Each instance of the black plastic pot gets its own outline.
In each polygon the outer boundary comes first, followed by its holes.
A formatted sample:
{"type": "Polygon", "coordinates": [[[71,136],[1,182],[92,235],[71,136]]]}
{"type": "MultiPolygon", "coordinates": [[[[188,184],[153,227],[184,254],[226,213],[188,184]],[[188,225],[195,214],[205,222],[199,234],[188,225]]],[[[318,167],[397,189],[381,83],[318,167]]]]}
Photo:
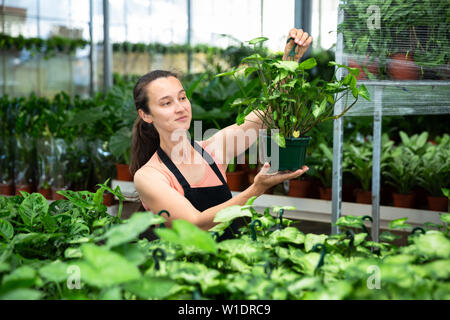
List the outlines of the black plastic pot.
{"type": "MultiPolygon", "coordinates": [[[[273,148],[279,152],[279,165],[278,170],[280,171],[289,170],[294,171],[302,167],[305,163],[306,155],[306,151],[311,137],[285,138],[286,146],[285,148],[280,147],[274,140],[273,143],[270,136],[263,135],[262,137],[263,151],[267,150],[266,155],[271,158],[273,148]]],[[[274,167],[273,162],[270,166],[274,167]]]]}

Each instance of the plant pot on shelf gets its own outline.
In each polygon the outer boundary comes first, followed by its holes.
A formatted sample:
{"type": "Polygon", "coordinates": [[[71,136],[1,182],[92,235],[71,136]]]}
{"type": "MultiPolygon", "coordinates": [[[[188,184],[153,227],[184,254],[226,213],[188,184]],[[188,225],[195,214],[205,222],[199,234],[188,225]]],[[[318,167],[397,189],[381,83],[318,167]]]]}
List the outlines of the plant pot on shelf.
{"type": "Polygon", "coordinates": [[[117,179],[123,181],[133,181],[133,177],[131,175],[129,171],[129,165],[125,164],[116,164],[117,175],[117,179]]]}
{"type": "Polygon", "coordinates": [[[312,181],[310,180],[305,180],[293,179],[289,181],[289,189],[288,196],[304,198],[308,198],[310,196],[312,185],[312,181]]]}
{"type": "Polygon", "coordinates": [[[377,60],[370,62],[369,63],[369,58],[367,55],[362,63],[358,63],[356,60],[352,59],[348,59],[348,66],[352,68],[358,68],[360,71],[357,80],[368,80],[369,78],[367,74],[363,68],[367,68],[368,72],[375,76],[379,76],[378,68],[379,70],[379,65],[377,60]]]}
{"type": "Polygon", "coordinates": [[[57,191],[64,190],[68,190],[63,188],[62,188],[58,188],[56,189],[52,189],[52,199],[55,200],[67,200],[67,198],[57,193],[57,191]]]}
{"type": "Polygon", "coordinates": [[[0,194],[4,195],[11,196],[15,194],[15,189],[14,184],[0,184],[0,194]]]}
{"type": "Polygon", "coordinates": [[[106,206],[110,206],[114,204],[114,195],[111,193],[107,191],[106,190],[103,194],[103,204],[106,206]]]}
{"type": "Polygon", "coordinates": [[[39,188],[38,191],[38,193],[42,194],[47,200],[52,200],[53,198],[52,193],[52,189],[50,188],[45,189],[43,188],[39,188]]]}
{"type": "MultiPolygon", "coordinates": [[[[279,164],[278,168],[273,168],[279,170],[277,171],[282,171],[286,170],[295,171],[300,168],[305,164],[306,152],[311,137],[287,138],[285,136],[285,148],[280,147],[276,142],[272,142],[271,136],[263,135],[262,138],[263,142],[261,144],[264,149],[262,154],[267,154],[268,157],[271,158],[272,152],[272,148],[278,149],[279,155],[278,160],[279,164]]],[[[271,164],[272,168],[275,165],[271,164]]]]}
{"type": "Polygon", "coordinates": [[[15,187],[15,195],[20,195],[20,191],[24,191],[30,193],[32,193],[32,185],[28,184],[16,184],[15,187]]]}
{"type": "Polygon", "coordinates": [[[392,192],[394,206],[396,207],[409,208],[414,208],[415,202],[415,195],[414,193],[404,194],[399,194],[394,192],[393,194],[392,192]]]}
{"type": "Polygon", "coordinates": [[[324,187],[319,187],[320,197],[320,199],[327,200],[332,200],[332,188],[324,187]]]}
{"type": "Polygon", "coordinates": [[[398,53],[391,56],[389,60],[388,67],[388,72],[392,79],[399,80],[415,80],[419,79],[419,68],[414,61],[411,53],[407,55],[404,53],[398,53]]]}
{"type": "Polygon", "coordinates": [[[436,211],[444,212],[448,212],[448,198],[446,197],[441,197],[427,196],[428,206],[429,210],[436,211]]]}
{"type": "Polygon", "coordinates": [[[227,179],[227,183],[231,191],[242,191],[242,186],[244,182],[244,180],[245,172],[241,170],[237,171],[231,172],[226,172],[227,179]]]}
{"type": "Polygon", "coordinates": [[[368,204],[372,204],[372,192],[361,189],[357,189],[355,190],[356,196],[356,201],[357,203],[368,204]]]}

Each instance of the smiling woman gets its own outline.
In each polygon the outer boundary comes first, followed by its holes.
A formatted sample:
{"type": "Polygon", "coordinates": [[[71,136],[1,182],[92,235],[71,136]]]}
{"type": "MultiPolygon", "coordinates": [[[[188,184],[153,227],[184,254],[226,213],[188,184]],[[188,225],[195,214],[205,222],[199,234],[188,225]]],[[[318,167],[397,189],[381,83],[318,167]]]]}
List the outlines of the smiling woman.
{"type": "MultiPolygon", "coordinates": [[[[130,170],[134,178],[134,184],[145,209],[157,213],[163,210],[169,212],[166,224],[169,227],[174,219],[184,219],[206,230],[215,225],[214,218],[217,212],[232,205],[243,205],[253,196],[259,196],[271,187],[284,181],[298,177],[308,169],[306,166],[294,172],[280,172],[268,174],[270,166],[267,162],[256,176],[252,185],[233,198],[225,179],[225,171],[230,161],[247,150],[256,140],[257,134],[249,135],[244,143],[234,143],[235,139],[242,138],[242,132],[246,133],[266,128],[256,113],[250,113],[239,127],[235,124],[222,129],[207,140],[198,142],[188,138],[188,132],[192,118],[191,106],[183,86],[174,73],[168,71],[156,70],[141,77],[134,87],[134,100],[139,116],[134,125],[130,170]]],[[[294,41],[304,47],[295,53],[297,61],[311,43],[311,38],[300,30],[292,29],[288,35],[295,40],[286,45],[286,50],[291,50],[294,41]]]]}

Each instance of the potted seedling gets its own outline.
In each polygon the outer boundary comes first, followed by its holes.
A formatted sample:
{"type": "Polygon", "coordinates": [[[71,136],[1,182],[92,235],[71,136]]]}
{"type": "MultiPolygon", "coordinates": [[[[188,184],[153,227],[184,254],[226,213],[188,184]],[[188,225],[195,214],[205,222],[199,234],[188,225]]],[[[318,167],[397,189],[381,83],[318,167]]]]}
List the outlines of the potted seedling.
{"type": "Polygon", "coordinates": [[[448,207],[448,199],[442,194],[442,188],[448,188],[450,179],[450,149],[441,145],[437,145],[427,144],[427,149],[425,153],[422,157],[422,161],[418,175],[419,184],[428,192],[427,198],[429,209],[435,211],[446,211],[448,207]]]}
{"type": "Polygon", "coordinates": [[[242,187],[244,180],[244,176],[245,172],[242,170],[237,170],[236,161],[235,159],[232,159],[230,163],[228,165],[226,173],[227,181],[228,187],[229,185],[230,190],[235,191],[242,191],[242,187]]]}
{"type": "MultiPolygon", "coordinates": [[[[311,137],[306,134],[315,126],[321,122],[338,118],[344,115],[357,101],[360,96],[369,100],[369,94],[365,86],[356,87],[356,80],[359,70],[335,63],[329,62],[338,69],[342,68],[350,72],[339,81],[334,74],[331,81],[326,81],[317,78],[309,82],[307,70],[314,68],[317,64],[313,57],[300,63],[295,61],[285,61],[275,58],[263,57],[256,53],[243,59],[241,67],[217,75],[217,77],[224,76],[233,76],[239,85],[241,81],[238,76],[241,71],[246,76],[256,73],[261,84],[261,90],[242,90],[244,98],[238,98],[231,104],[231,108],[239,108],[236,122],[239,126],[245,121],[245,117],[253,111],[267,127],[267,131],[260,136],[260,146],[268,152],[262,152],[270,157],[272,152],[279,152],[279,171],[289,170],[293,171],[302,167],[305,163],[306,150],[311,137]],[[342,100],[344,104],[343,111],[337,115],[333,115],[335,102],[342,100]]],[[[261,37],[252,40],[248,43],[255,46],[269,39],[261,37]]]]}
{"type": "Polygon", "coordinates": [[[397,190],[393,194],[394,207],[414,208],[415,195],[412,191],[417,184],[417,175],[421,163],[419,155],[413,153],[409,148],[403,146],[399,146],[392,151],[390,159],[382,172],[385,178],[386,183],[391,185],[397,190]]]}
{"type": "Polygon", "coordinates": [[[332,151],[326,144],[322,143],[313,151],[311,157],[314,159],[311,172],[308,173],[321,181],[321,185],[319,188],[320,198],[326,200],[331,200],[332,196],[332,170],[333,156],[332,151]]]}
{"type": "Polygon", "coordinates": [[[116,165],[117,179],[124,181],[134,181],[129,170],[130,158],[131,146],[132,134],[132,130],[126,127],[123,127],[114,134],[111,138],[109,142],[110,150],[112,154],[116,160],[116,165]]]}

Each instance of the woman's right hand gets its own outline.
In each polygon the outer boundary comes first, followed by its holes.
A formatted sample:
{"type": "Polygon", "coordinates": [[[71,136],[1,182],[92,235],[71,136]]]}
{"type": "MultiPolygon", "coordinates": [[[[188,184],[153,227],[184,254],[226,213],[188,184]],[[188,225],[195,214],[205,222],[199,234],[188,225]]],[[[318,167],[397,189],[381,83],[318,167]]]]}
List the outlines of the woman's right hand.
{"type": "Polygon", "coordinates": [[[255,176],[253,186],[255,189],[258,196],[264,193],[268,189],[286,180],[294,179],[300,176],[310,169],[306,166],[301,167],[303,168],[297,170],[293,172],[290,171],[286,172],[280,172],[280,171],[273,173],[268,173],[270,167],[270,163],[266,162],[258,174],[255,176]]]}

